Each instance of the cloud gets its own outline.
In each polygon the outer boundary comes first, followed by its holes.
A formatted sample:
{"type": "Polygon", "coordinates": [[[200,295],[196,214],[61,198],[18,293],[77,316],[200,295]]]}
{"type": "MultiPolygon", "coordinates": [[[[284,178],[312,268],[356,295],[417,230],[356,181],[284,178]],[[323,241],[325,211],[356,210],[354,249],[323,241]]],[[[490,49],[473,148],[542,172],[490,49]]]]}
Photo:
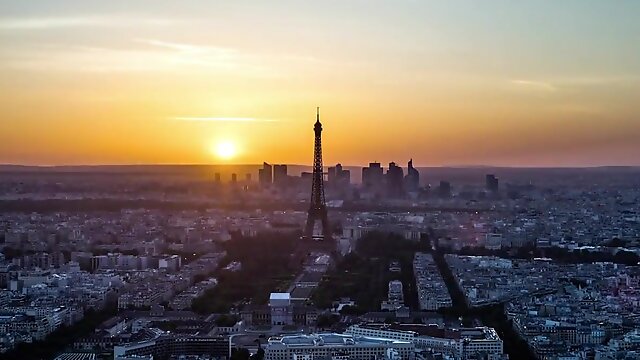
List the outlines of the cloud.
{"type": "Polygon", "coordinates": [[[176,23],[176,21],[167,19],[154,18],[119,17],[113,16],[81,16],[77,17],[44,17],[0,18],[0,30],[43,30],[64,28],[87,27],[124,27],[145,25],[158,26],[164,26],[176,23]]]}
{"type": "Polygon", "coordinates": [[[265,119],[249,117],[174,117],[170,119],[182,121],[203,122],[277,122],[277,120],[271,119],[265,119]]]}
{"type": "Polygon", "coordinates": [[[268,68],[252,57],[241,53],[234,49],[230,48],[163,41],[152,39],[132,39],[132,43],[137,43],[137,46],[129,46],[113,47],[60,45],[52,44],[22,46],[15,51],[7,52],[0,50],[0,65],[16,69],[34,71],[53,71],[90,72],[102,73],[107,72],[181,72],[218,73],[224,75],[259,78],[272,77],[277,75],[273,69],[268,68]]]}
{"type": "Polygon", "coordinates": [[[176,62],[181,63],[208,66],[212,66],[230,68],[237,66],[241,61],[241,55],[234,49],[230,48],[213,46],[171,42],[153,39],[135,39],[132,41],[151,46],[155,48],[168,51],[174,54],[174,58],[176,62]]]}
{"type": "Polygon", "coordinates": [[[529,80],[523,80],[520,79],[516,80],[511,80],[511,83],[520,86],[535,90],[548,91],[556,91],[557,89],[554,85],[548,82],[529,80]]]}
{"type": "Polygon", "coordinates": [[[177,51],[181,52],[194,53],[212,53],[210,52],[233,54],[237,52],[234,49],[221,47],[217,47],[204,45],[198,45],[186,43],[181,43],[171,42],[153,39],[134,39],[133,41],[144,44],[150,45],[156,47],[177,51]]]}
{"type": "Polygon", "coordinates": [[[174,71],[179,66],[180,58],[155,51],[148,51],[137,49],[126,49],[78,46],[42,46],[26,48],[6,55],[2,65],[22,70],[37,71],[61,71],[102,73],[103,72],[137,72],[160,71],[174,71]]]}
{"type": "Polygon", "coordinates": [[[640,77],[636,75],[621,75],[617,76],[586,76],[564,77],[558,77],[547,80],[536,80],[522,79],[510,80],[511,83],[515,85],[535,90],[552,92],[567,88],[599,86],[609,86],[616,85],[633,84],[640,81],[640,77]]]}
{"type": "Polygon", "coordinates": [[[637,82],[640,80],[640,76],[636,75],[620,75],[616,76],[586,76],[578,77],[560,78],[556,80],[557,83],[564,86],[588,86],[611,85],[618,85],[637,82]]]}

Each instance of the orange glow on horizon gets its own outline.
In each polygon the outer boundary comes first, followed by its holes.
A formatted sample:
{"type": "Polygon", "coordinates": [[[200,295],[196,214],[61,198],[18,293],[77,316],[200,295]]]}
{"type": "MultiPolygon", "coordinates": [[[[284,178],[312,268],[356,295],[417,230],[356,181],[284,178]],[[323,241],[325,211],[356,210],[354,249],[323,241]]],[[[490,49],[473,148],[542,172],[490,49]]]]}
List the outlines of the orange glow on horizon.
{"type": "Polygon", "coordinates": [[[295,2],[284,5],[259,2],[188,2],[177,7],[173,2],[158,0],[152,8],[135,2],[126,11],[110,3],[83,4],[80,12],[73,1],[51,7],[48,0],[26,4],[7,3],[0,27],[0,164],[52,165],[71,164],[203,164],[219,163],[258,164],[263,162],[311,165],[313,158],[313,127],[316,105],[322,108],[324,164],[364,165],[371,161],[404,163],[412,157],[416,166],[467,165],[540,166],[638,165],[640,126],[637,96],[640,91],[640,48],[627,37],[640,32],[640,24],[634,16],[640,9],[635,1],[611,7],[604,4],[563,3],[550,12],[541,2],[487,2],[479,12],[475,1],[462,6],[447,2],[382,2],[368,5],[368,12],[350,2],[295,2]]]}

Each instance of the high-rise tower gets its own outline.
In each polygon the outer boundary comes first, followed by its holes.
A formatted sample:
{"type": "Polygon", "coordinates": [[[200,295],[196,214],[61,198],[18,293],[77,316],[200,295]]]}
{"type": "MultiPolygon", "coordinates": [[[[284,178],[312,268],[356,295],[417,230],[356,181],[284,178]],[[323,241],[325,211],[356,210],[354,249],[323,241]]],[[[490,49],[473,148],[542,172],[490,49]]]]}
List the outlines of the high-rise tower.
{"type": "Polygon", "coordinates": [[[410,159],[408,163],[407,170],[407,174],[405,177],[405,189],[409,192],[415,192],[419,190],[420,184],[420,175],[417,169],[413,165],[412,159],[410,159]]]}
{"type": "Polygon", "coordinates": [[[324,193],[324,187],[322,153],[321,138],[322,126],[319,119],[319,108],[317,108],[317,120],[314,125],[315,140],[314,147],[314,158],[312,178],[312,184],[310,204],[305,231],[305,235],[309,238],[321,239],[317,236],[314,236],[313,231],[316,222],[320,220],[322,227],[322,235],[325,240],[331,239],[331,233],[328,221],[328,217],[324,193]]]}

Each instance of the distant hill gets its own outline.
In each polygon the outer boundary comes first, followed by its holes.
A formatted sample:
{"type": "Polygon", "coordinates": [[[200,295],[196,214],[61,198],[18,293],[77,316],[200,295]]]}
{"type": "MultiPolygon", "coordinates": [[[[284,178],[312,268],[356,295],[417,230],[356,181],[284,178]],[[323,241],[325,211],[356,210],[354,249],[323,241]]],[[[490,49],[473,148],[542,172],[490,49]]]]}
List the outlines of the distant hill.
{"type": "MultiPolygon", "coordinates": [[[[471,166],[467,167],[416,167],[421,175],[421,184],[436,184],[442,180],[450,181],[452,185],[472,183],[483,183],[486,174],[495,174],[501,182],[532,183],[545,182],[555,179],[563,180],[574,179],[581,181],[605,182],[609,180],[634,176],[640,180],[640,167],[616,166],[577,168],[526,168],[508,167],[471,166]]],[[[248,164],[244,165],[98,165],[76,166],[42,166],[0,165],[0,173],[22,175],[36,174],[83,175],[105,175],[170,176],[206,178],[213,178],[215,173],[220,173],[223,178],[229,178],[232,173],[236,173],[239,179],[244,179],[247,174],[251,174],[252,180],[257,180],[258,169],[263,166],[260,164],[248,164]]],[[[289,175],[299,176],[301,172],[311,172],[311,166],[293,164],[288,166],[289,175]]],[[[352,182],[361,182],[362,166],[345,166],[351,173],[352,182]]]]}

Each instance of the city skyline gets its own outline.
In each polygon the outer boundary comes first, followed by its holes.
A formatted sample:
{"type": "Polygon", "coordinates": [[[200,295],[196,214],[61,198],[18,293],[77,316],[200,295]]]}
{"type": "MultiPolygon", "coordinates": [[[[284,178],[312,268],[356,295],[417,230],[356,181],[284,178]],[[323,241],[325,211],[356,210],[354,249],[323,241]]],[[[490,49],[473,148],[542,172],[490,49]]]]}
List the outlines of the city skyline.
{"type": "Polygon", "coordinates": [[[579,360],[640,359],[640,56],[640,1],[555,0],[348,0],[214,1],[192,0],[55,0],[21,1],[0,0],[0,358],[4,360],[374,360],[579,360]]]}
{"type": "Polygon", "coordinates": [[[124,2],[46,1],[35,3],[3,2],[0,22],[0,164],[49,165],[156,164],[257,164],[267,162],[311,165],[315,106],[323,108],[324,163],[366,166],[370,161],[403,163],[414,157],[417,166],[579,167],[638,164],[640,125],[636,96],[640,91],[640,43],[632,35],[640,32],[636,18],[640,5],[632,1],[609,3],[591,1],[543,2],[393,2],[280,2],[274,5],[251,1],[219,3],[139,1],[134,4],[124,2]]]}

